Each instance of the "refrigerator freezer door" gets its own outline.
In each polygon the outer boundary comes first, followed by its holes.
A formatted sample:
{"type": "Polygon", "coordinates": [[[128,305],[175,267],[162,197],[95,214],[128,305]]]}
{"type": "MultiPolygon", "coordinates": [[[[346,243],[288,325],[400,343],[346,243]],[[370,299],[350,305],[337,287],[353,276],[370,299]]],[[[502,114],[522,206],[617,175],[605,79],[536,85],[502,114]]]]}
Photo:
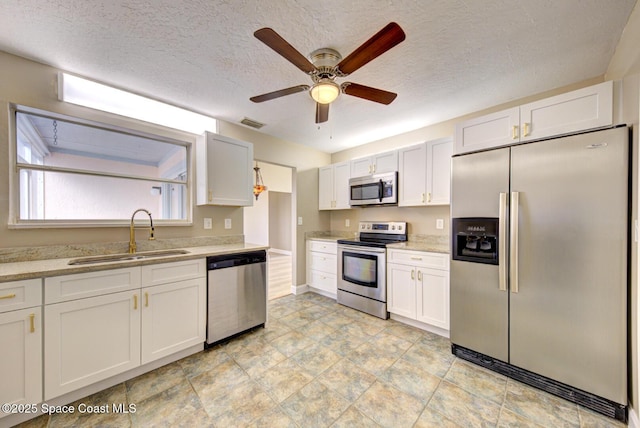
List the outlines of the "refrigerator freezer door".
{"type": "MultiPolygon", "coordinates": [[[[503,361],[508,361],[508,293],[500,288],[500,266],[453,260],[450,266],[450,291],[451,318],[450,335],[452,343],[468,348],[503,361]]],[[[477,217],[500,217],[501,205],[501,195],[509,191],[509,148],[452,158],[452,218],[477,217]]]]}
{"type": "Polygon", "coordinates": [[[626,372],[626,306],[628,176],[628,128],[619,128],[610,130],[513,147],[511,192],[519,192],[518,213],[518,267],[509,271],[517,273],[518,278],[511,278],[510,307],[510,364],[523,368],[620,403],[627,403],[626,372]],[[513,289],[514,279],[519,284],[516,294],[513,289]]]}

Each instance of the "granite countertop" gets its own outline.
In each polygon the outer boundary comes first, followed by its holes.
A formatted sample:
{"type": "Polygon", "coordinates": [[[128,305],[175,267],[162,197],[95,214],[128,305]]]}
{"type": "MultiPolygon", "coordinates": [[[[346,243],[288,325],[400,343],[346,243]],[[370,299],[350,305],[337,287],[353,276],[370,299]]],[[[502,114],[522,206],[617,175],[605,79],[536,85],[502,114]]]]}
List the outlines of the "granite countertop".
{"type": "Polygon", "coordinates": [[[0,263],[0,282],[4,282],[87,272],[172,262],[197,259],[212,255],[228,254],[259,250],[268,250],[268,246],[245,243],[233,243],[227,244],[181,248],[175,248],[189,253],[160,257],[152,257],[144,259],[104,262],[80,265],[68,265],[69,261],[82,257],[63,258],[27,261],[0,263]]]}
{"type": "Polygon", "coordinates": [[[427,242],[411,241],[401,243],[391,244],[386,247],[389,249],[398,249],[427,252],[448,254],[450,253],[449,244],[443,244],[427,242]]]}
{"type": "MultiPolygon", "coordinates": [[[[409,234],[408,241],[394,244],[388,244],[387,249],[398,249],[448,254],[450,253],[450,245],[448,236],[432,235],[409,234]]],[[[315,232],[308,232],[305,236],[307,240],[321,240],[335,242],[340,239],[354,239],[354,233],[350,232],[321,231],[315,232]]]]}
{"type": "Polygon", "coordinates": [[[342,236],[321,236],[319,237],[308,237],[307,240],[321,241],[336,242],[340,239],[347,239],[346,237],[342,236]]]}

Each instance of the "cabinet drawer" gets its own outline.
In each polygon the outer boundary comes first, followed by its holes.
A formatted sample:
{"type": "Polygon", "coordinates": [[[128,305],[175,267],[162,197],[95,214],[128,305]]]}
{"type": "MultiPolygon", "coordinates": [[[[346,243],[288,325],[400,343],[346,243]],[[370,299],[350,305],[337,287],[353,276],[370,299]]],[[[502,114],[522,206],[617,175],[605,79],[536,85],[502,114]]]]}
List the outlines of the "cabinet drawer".
{"type": "Polygon", "coordinates": [[[12,281],[13,282],[0,283],[0,313],[15,310],[41,305],[42,303],[42,279],[30,279],[32,280],[12,281]]]}
{"type": "Polygon", "coordinates": [[[176,262],[158,264],[142,266],[142,282],[143,286],[151,286],[165,283],[205,277],[206,275],[206,259],[191,260],[176,262]]]}
{"type": "Polygon", "coordinates": [[[310,255],[310,264],[309,262],[310,269],[333,274],[335,275],[337,271],[337,256],[332,254],[311,252],[310,255]]]}
{"type": "Polygon", "coordinates": [[[326,291],[333,294],[337,294],[337,278],[335,274],[311,270],[309,276],[310,276],[308,285],[312,287],[326,291]]]}
{"type": "Polygon", "coordinates": [[[447,254],[423,252],[406,250],[388,250],[388,262],[393,263],[409,264],[413,266],[445,270],[449,270],[449,255],[447,254]]]}
{"type": "Polygon", "coordinates": [[[325,241],[316,241],[310,240],[312,241],[308,241],[308,250],[315,252],[320,252],[332,254],[337,254],[337,243],[325,241]]]}
{"type": "Polygon", "coordinates": [[[47,304],[67,301],[117,292],[135,289],[141,286],[140,280],[141,276],[139,267],[126,268],[91,272],[55,277],[45,278],[45,303],[47,304]]]}

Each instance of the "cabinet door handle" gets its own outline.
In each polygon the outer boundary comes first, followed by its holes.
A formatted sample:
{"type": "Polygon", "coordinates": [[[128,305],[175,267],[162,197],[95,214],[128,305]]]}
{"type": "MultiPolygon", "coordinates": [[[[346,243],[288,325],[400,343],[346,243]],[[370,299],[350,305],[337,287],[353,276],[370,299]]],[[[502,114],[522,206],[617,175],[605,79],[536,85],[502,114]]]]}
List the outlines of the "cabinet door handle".
{"type": "Polygon", "coordinates": [[[3,295],[5,296],[0,296],[0,300],[3,299],[11,299],[16,297],[16,294],[14,293],[10,293],[12,294],[3,295]]]}
{"type": "Polygon", "coordinates": [[[35,315],[36,314],[32,313],[29,315],[30,323],[30,332],[33,333],[35,332],[35,315]]]}
{"type": "Polygon", "coordinates": [[[376,164],[372,165],[372,172],[375,173],[376,171],[376,165],[374,165],[376,164]]]}
{"type": "Polygon", "coordinates": [[[415,272],[413,269],[411,272],[411,279],[414,280],[415,278],[415,272]]]}
{"type": "Polygon", "coordinates": [[[431,192],[428,192],[427,195],[427,203],[430,203],[432,199],[432,196],[431,192]]]}
{"type": "Polygon", "coordinates": [[[211,202],[212,202],[213,197],[212,190],[209,190],[208,193],[208,201],[211,202]]]}
{"type": "Polygon", "coordinates": [[[418,280],[421,281],[422,281],[423,277],[422,279],[422,272],[420,271],[418,271],[418,280]]]}
{"type": "Polygon", "coordinates": [[[426,202],[425,197],[425,193],[422,193],[421,196],[421,202],[424,203],[426,202]]]}
{"type": "Polygon", "coordinates": [[[512,128],[512,138],[513,140],[517,140],[518,138],[518,127],[519,126],[515,125],[512,128]]]}
{"type": "Polygon", "coordinates": [[[137,294],[133,296],[134,304],[134,308],[132,309],[137,310],[138,308],[138,296],[137,294]]]}
{"type": "Polygon", "coordinates": [[[524,125],[523,132],[523,136],[525,137],[529,135],[530,134],[529,129],[530,124],[526,122],[522,125],[524,125]]]}
{"type": "Polygon", "coordinates": [[[145,292],[145,307],[148,307],[149,305],[149,296],[148,292],[145,292]]]}

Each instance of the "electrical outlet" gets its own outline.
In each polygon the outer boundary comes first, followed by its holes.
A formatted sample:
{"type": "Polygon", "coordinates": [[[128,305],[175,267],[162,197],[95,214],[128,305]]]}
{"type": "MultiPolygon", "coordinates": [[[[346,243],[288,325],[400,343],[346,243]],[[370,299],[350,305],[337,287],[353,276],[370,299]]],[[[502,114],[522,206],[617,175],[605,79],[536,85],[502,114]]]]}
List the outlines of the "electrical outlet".
{"type": "Polygon", "coordinates": [[[345,219],[345,227],[350,227],[350,219],[345,219]]]}
{"type": "Polygon", "coordinates": [[[204,229],[212,229],[212,219],[210,218],[204,218],[204,226],[203,224],[204,229]]]}
{"type": "Polygon", "coordinates": [[[225,229],[231,229],[232,227],[232,220],[228,218],[226,220],[225,218],[224,225],[225,229]]]}
{"type": "Polygon", "coordinates": [[[302,225],[303,223],[303,219],[302,217],[298,217],[297,225],[298,223],[298,225],[302,225]]]}
{"type": "Polygon", "coordinates": [[[436,229],[437,229],[441,230],[444,229],[444,219],[437,219],[436,222],[436,229]]]}

